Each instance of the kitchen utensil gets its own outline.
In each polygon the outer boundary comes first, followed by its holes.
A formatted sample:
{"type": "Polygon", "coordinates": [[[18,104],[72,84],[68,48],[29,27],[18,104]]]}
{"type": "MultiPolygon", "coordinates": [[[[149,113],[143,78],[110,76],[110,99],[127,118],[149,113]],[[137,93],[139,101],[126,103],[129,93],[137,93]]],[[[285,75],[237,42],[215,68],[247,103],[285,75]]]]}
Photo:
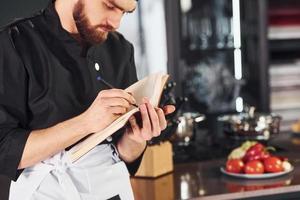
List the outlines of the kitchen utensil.
{"type": "Polygon", "coordinates": [[[189,100],[188,99],[187,97],[177,97],[175,101],[175,111],[169,115],[165,117],[167,117],[167,119],[172,119],[176,117],[178,113],[181,113],[181,109],[184,104],[185,103],[189,100]]]}
{"type": "Polygon", "coordinates": [[[178,125],[173,141],[177,143],[179,145],[185,145],[185,146],[189,144],[194,134],[196,127],[197,124],[205,119],[205,115],[199,113],[189,112],[185,112],[187,113],[183,113],[178,119],[180,122],[178,125]]]}
{"type": "Polygon", "coordinates": [[[173,94],[172,93],[173,88],[176,86],[176,82],[172,81],[168,83],[167,83],[165,87],[164,88],[161,98],[160,105],[160,107],[162,107],[168,104],[174,105],[176,102],[175,103],[175,98],[173,94]]]}
{"type": "Polygon", "coordinates": [[[255,113],[255,108],[251,107],[247,113],[245,112],[237,114],[227,115],[221,116],[217,119],[221,124],[224,133],[231,138],[237,140],[257,140],[266,141],[275,136],[279,134],[280,130],[280,126],[281,118],[280,116],[275,114],[271,114],[255,113]]]}

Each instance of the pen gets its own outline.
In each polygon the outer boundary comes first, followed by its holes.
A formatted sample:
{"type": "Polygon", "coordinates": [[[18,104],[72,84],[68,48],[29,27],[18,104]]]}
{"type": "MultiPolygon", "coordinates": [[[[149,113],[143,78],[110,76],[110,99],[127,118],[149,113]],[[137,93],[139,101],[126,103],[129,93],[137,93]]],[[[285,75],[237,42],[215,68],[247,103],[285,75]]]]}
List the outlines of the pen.
{"type": "MultiPolygon", "coordinates": [[[[100,77],[102,76],[97,76],[97,80],[101,81],[101,82],[109,88],[112,89],[114,89],[114,87],[109,83],[102,78],[100,77]]],[[[138,105],[134,104],[130,104],[132,105],[138,108],[138,105]]]]}

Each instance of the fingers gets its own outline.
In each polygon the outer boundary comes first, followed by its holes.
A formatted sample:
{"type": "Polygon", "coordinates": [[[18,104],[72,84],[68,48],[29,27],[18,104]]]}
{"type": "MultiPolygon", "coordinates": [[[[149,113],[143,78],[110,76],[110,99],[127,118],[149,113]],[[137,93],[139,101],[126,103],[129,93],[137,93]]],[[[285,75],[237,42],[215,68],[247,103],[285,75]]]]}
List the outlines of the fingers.
{"type": "Polygon", "coordinates": [[[151,124],[152,131],[152,135],[155,137],[159,136],[161,131],[160,127],[159,118],[153,106],[152,105],[149,101],[150,100],[146,100],[146,105],[147,109],[151,124]]]}
{"type": "Polygon", "coordinates": [[[152,137],[151,138],[152,133],[152,129],[150,120],[147,109],[146,104],[141,104],[139,107],[141,115],[142,123],[142,129],[141,133],[144,139],[146,140],[150,140],[152,137]]]}
{"type": "Polygon", "coordinates": [[[113,107],[106,108],[111,112],[109,113],[112,113],[116,115],[121,115],[126,113],[127,111],[127,109],[121,106],[115,106],[113,107]]]}
{"type": "Polygon", "coordinates": [[[167,115],[173,113],[175,110],[175,106],[171,105],[167,105],[163,107],[164,114],[167,115]]]}
{"type": "Polygon", "coordinates": [[[164,112],[161,108],[157,108],[155,109],[159,119],[159,122],[161,130],[162,130],[166,129],[167,125],[167,123],[164,112]]]}
{"type": "Polygon", "coordinates": [[[130,108],[130,103],[126,100],[122,98],[119,98],[114,97],[110,98],[102,98],[102,102],[101,102],[102,104],[108,106],[106,107],[113,106],[111,107],[116,106],[120,106],[125,108],[128,109],[130,108]]]}
{"type": "Polygon", "coordinates": [[[133,96],[125,91],[126,90],[116,89],[111,89],[109,90],[104,90],[100,91],[97,98],[122,98],[129,102],[131,104],[135,104],[136,102],[133,96]]]}
{"type": "Polygon", "coordinates": [[[135,116],[134,115],[130,117],[129,120],[133,133],[136,134],[140,132],[140,129],[137,123],[135,116]]]}
{"type": "Polygon", "coordinates": [[[151,137],[156,137],[160,135],[162,129],[163,131],[167,126],[167,122],[165,117],[165,113],[170,113],[174,112],[175,108],[174,106],[166,106],[163,111],[163,109],[159,108],[154,108],[147,98],[145,98],[144,100],[143,98],[143,102],[144,103],[139,106],[141,117],[141,122],[142,122],[141,126],[137,123],[136,119],[133,115],[129,120],[133,134],[131,134],[131,137],[138,141],[146,140],[150,140],[153,138],[151,137]]]}
{"type": "Polygon", "coordinates": [[[142,142],[146,140],[142,137],[142,136],[140,132],[140,128],[136,120],[135,116],[131,116],[129,119],[130,127],[131,125],[132,135],[133,133],[132,137],[133,137],[141,143],[142,142]]]}
{"type": "Polygon", "coordinates": [[[150,140],[152,137],[156,137],[160,135],[161,131],[161,127],[160,122],[162,122],[162,126],[165,126],[164,121],[163,123],[164,118],[164,114],[162,113],[159,114],[163,117],[162,118],[161,120],[155,109],[149,101],[148,99],[144,99],[144,105],[143,103],[140,107],[140,109],[142,120],[142,130],[141,132],[143,136],[146,140],[150,140]]]}

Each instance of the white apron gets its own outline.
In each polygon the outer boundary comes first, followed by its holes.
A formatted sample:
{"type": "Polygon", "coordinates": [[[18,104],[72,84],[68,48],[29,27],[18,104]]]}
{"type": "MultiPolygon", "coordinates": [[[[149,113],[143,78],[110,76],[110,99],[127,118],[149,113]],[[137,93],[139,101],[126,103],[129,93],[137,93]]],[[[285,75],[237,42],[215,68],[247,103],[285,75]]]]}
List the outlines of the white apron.
{"type": "Polygon", "coordinates": [[[16,182],[11,181],[10,194],[9,200],[105,200],[113,197],[118,196],[123,200],[132,200],[134,199],[129,177],[128,171],[124,162],[120,160],[117,152],[112,144],[104,144],[96,146],[96,147],[77,161],[73,163],[69,160],[68,153],[63,151],[48,159],[34,166],[24,170],[16,182]]]}

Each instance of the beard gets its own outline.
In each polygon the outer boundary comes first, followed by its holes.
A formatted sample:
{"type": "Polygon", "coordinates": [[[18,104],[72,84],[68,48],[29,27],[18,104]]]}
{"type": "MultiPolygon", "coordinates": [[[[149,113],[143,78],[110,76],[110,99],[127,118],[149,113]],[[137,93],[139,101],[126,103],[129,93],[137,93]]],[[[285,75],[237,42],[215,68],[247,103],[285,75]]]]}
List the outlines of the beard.
{"type": "Polygon", "coordinates": [[[85,42],[89,44],[100,44],[104,42],[107,39],[108,33],[97,29],[98,27],[102,27],[100,25],[94,26],[92,26],[86,15],[84,11],[84,6],[82,2],[80,1],[78,1],[75,6],[73,12],[73,17],[75,21],[76,26],[82,42],[85,42]]]}

